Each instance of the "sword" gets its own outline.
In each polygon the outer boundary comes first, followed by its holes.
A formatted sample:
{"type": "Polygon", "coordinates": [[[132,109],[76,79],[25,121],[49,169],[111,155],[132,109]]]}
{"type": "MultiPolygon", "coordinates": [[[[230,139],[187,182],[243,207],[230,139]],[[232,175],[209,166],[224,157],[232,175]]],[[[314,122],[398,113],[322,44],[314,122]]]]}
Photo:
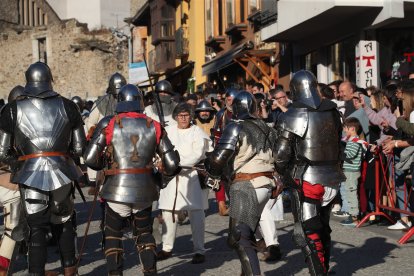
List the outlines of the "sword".
{"type": "Polygon", "coordinates": [[[79,266],[83,252],[85,246],[88,233],[91,221],[96,205],[97,198],[99,193],[99,189],[102,184],[103,184],[104,180],[104,176],[103,171],[99,171],[97,174],[96,187],[91,209],[90,210],[87,224],[85,230],[83,239],[76,266],[76,268],[79,268],[79,266]]]}
{"type": "Polygon", "coordinates": [[[144,62],[146,67],[146,70],[148,75],[148,79],[150,84],[152,96],[153,96],[154,102],[157,112],[157,114],[159,118],[160,123],[164,128],[166,125],[164,115],[164,114],[159,96],[154,90],[152,81],[150,75],[149,70],[147,64],[145,55],[143,55],[144,62]]]}

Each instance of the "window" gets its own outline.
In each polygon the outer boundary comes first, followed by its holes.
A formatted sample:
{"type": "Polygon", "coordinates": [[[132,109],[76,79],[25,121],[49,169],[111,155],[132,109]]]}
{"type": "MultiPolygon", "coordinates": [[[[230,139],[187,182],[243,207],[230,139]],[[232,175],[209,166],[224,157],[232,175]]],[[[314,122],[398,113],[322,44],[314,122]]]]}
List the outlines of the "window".
{"type": "Polygon", "coordinates": [[[235,24],[235,17],[234,4],[234,0],[226,0],[226,11],[227,27],[229,27],[235,24]]]}
{"type": "Polygon", "coordinates": [[[40,61],[44,63],[47,63],[47,52],[46,37],[42,37],[44,38],[39,38],[37,39],[38,53],[38,61],[40,61]]]}
{"type": "Polygon", "coordinates": [[[256,10],[257,12],[258,6],[257,0],[248,0],[248,14],[254,13],[256,10]]]}
{"type": "Polygon", "coordinates": [[[214,36],[214,27],[213,10],[212,3],[213,5],[213,0],[205,0],[205,21],[206,23],[205,28],[206,40],[214,36]]]}

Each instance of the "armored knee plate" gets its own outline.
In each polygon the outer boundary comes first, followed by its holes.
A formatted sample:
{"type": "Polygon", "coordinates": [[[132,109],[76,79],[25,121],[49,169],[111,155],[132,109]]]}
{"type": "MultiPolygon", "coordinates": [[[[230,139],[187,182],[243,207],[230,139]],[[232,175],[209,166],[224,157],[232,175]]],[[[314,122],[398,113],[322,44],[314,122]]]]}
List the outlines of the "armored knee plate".
{"type": "Polygon", "coordinates": [[[31,188],[27,186],[24,186],[20,188],[21,190],[21,194],[25,210],[28,215],[34,214],[42,211],[48,208],[49,204],[49,192],[31,188]]]}

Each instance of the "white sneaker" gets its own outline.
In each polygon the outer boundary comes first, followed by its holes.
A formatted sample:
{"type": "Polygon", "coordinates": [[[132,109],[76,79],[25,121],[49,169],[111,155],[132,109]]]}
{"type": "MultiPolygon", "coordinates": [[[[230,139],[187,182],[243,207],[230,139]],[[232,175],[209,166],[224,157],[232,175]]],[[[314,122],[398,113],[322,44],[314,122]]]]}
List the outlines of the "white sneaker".
{"type": "Polygon", "coordinates": [[[404,230],[412,227],[412,223],[410,221],[407,223],[403,222],[402,220],[398,220],[395,224],[388,227],[387,229],[390,230],[404,230]]]}
{"type": "Polygon", "coordinates": [[[335,213],[341,210],[341,205],[339,204],[334,204],[331,211],[333,213],[335,213]]]}

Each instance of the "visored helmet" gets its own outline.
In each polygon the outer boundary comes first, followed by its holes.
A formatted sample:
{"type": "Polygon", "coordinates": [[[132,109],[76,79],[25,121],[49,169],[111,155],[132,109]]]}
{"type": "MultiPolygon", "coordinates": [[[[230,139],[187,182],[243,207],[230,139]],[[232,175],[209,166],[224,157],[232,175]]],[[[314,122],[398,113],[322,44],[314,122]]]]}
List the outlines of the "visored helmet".
{"type": "Polygon", "coordinates": [[[257,104],[255,97],[250,93],[246,91],[242,91],[238,93],[234,99],[232,104],[233,116],[234,119],[241,120],[252,118],[256,118],[257,104]]]}
{"type": "Polygon", "coordinates": [[[117,98],[118,102],[116,107],[116,111],[117,113],[126,112],[143,112],[144,109],[143,96],[142,92],[138,89],[138,87],[132,84],[125,84],[121,89],[118,94],[117,98]]]}
{"type": "Polygon", "coordinates": [[[10,91],[8,98],[8,103],[12,102],[18,98],[19,96],[24,95],[24,87],[17,85],[10,91]]]}
{"type": "Polygon", "coordinates": [[[234,88],[229,88],[227,89],[226,90],[225,97],[230,97],[235,98],[235,97],[240,91],[238,89],[234,88]]]}
{"type": "Polygon", "coordinates": [[[52,83],[53,79],[50,69],[47,64],[40,62],[36,62],[29,66],[29,67],[25,73],[26,80],[26,84],[24,90],[25,94],[34,95],[38,95],[44,92],[49,91],[53,91],[52,83]]]}
{"type": "Polygon", "coordinates": [[[317,87],[317,80],[313,73],[309,71],[305,70],[300,70],[294,74],[290,83],[290,90],[292,97],[293,102],[299,102],[307,106],[311,107],[315,109],[318,108],[321,103],[322,99],[318,92],[317,87]]]}
{"type": "Polygon", "coordinates": [[[165,80],[160,80],[162,81],[157,82],[155,86],[155,90],[157,93],[162,92],[168,93],[168,94],[172,95],[174,94],[171,83],[169,81],[165,80]]]}
{"type": "Polygon", "coordinates": [[[71,100],[77,105],[81,113],[83,111],[84,107],[84,101],[78,96],[73,96],[71,100]]]}
{"type": "Polygon", "coordinates": [[[127,83],[125,78],[119,73],[117,72],[112,75],[109,81],[108,87],[106,93],[108,94],[117,95],[122,87],[127,83]]]}
{"type": "Polygon", "coordinates": [[[206,111],[214,112],[215,110],[207,100],[202,100],[197,106],[195,110],[195,112],[206,111]]]}

